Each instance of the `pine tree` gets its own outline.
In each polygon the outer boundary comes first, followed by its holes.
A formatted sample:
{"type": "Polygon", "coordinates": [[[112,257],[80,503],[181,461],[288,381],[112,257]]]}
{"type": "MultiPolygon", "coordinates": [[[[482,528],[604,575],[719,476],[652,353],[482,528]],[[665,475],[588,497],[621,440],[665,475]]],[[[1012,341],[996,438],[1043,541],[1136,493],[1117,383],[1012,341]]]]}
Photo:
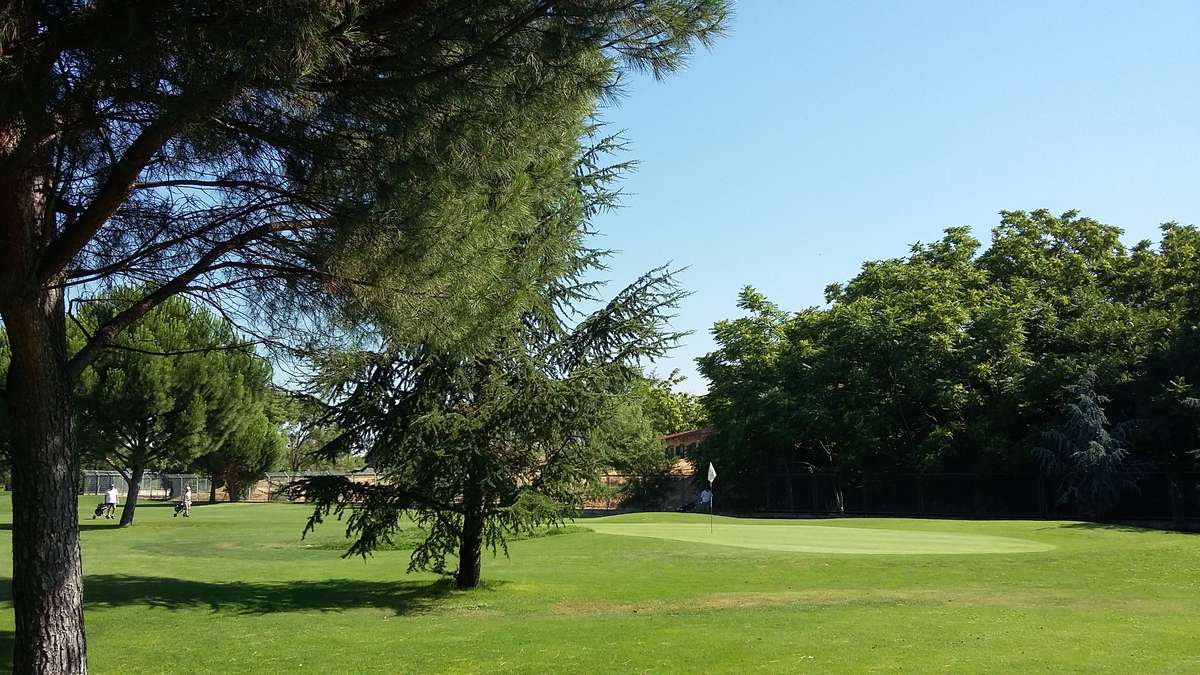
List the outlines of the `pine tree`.
{"type": "MultiPolygon", "coordinates": [[[[121,527],[133,525],[143,473],[149,469],[184,470],[200,455],[226,448],[260,451],[271,431],[264,408],[271,377],[271,366],[260,359],[226,321],[178,296],[156,307],[125,332],[82,373],[77,389],[76,426],[84,456],[111,465],[130,485],[120,520],[121,527]]],[[[142,296],[138,289],[120,289],[85,303],[80,318],[80,332],[87,333],[142,296]]],[[[74,343],[83,343],[87,335],[76,332],[74,343]]]]}
{"type": "Polygon", "coordinates": [[[300,480],[295,491],[315,506],[306,533],[332,514],[347,517],[347,534],[354,538],[346,555],[366,555],[390,539],[407,514],[429,533],[412,554],[410,568],[446,572],[446,556],[458,552],[457,587],[470,589],[479,585],[483,549],[505,548],[506,536],[547,524],[557,524],[580,503],[587,484],[608,457],[593,440],[593,434],[607,423],[613,404],[639,376],[638,360],[662,354],[678,337],[665,331],[663,324],[680,295],[670,275],[658,270],[647,274],[569,331],[528,314],[484,350],[469,354],[443,352],[424,344],[382,355],[369,355],[359,376],[342,380],[349,396],[338,405],[338,424],[346,431],[328,450],[334,453],[357,447],[381,476],[379,485],[362,485],[336,475],[300,480]]]}
{"type": "Polygon", "coordinates": [[[1062,483],[1059,502],[1074,505],[1085,515],[1092,518],[1098,517],[1116,503],[1127,483],[1122,474],[1128,450],[1122,443],[1122,433],[1110,433],[1108,420],[1103,408],[1108,399],[1096,392],[1096,372],[1090,368],[1078,383],[1065,388],[1073,399],[1064,405],[1060,425],[1043,433],[1045,447],[1036,448],[1035,452],[1047,472],[1061,477],[1062,483]]]}

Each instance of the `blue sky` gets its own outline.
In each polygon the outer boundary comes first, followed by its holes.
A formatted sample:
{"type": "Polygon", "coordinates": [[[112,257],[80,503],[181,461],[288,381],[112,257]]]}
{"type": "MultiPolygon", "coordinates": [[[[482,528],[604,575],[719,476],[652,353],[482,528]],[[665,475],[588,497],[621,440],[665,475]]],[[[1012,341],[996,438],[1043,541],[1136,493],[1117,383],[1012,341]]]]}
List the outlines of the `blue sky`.
{"type": "Polygon", "coordinates": [[[821,303],[825,284],[850,278],[865,260],[901,256],[912,242],[934,240],[948,226],[967,225],[985,242],[1002,209],[1075,209],[1125,230],[1127,243],[1157,236],[1157,225],[1167,220],[1200,223],[1200,2],[783,2],[742,0],[727,35],[711,52],[698,54],[687,69],[662,82],[633,77],[620,104],[603,114],[613,127],[625,130],[639,169],[624,182],[626,207],[599,220],[603,246],[620,250],[610,274],[614,287],[667,260],[689,268],[680,279],[694,293],[682,304],[674,327],[695,332],[673,356],[656,364],[660,375],[678,367],[689,378],[682,389],[700,392],[706,387],[692,360],[714,347],[708,332],[715,320],[736,316],[736,291],[749,283],[788,310],[821,303]]]}

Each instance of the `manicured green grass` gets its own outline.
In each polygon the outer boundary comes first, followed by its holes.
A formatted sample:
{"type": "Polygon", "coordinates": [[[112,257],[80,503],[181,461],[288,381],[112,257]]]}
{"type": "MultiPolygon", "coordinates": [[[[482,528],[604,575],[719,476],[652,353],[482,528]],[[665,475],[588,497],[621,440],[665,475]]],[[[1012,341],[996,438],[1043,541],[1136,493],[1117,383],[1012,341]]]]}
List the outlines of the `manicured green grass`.
{"type": "MultiPolygon", "coordinates": [[[[800,521],[716,519],[710,536],[706,515],[644,514],[576,521],[584,530],[513,542],[510,557],[484,560],[485,588],[460,593],[430,574],[405,575],[406,551],[383,551],[368,561],[338,557],[339,525],[327,524],[306,542],[298,539],[307,510],[302,506],[241,504],[198,507],[192,519],[173,518],[165,505],[139,509],[138,525],[125,531],[89,519],[95,497],[81,500],[90,657],[93,672],[618,672],[1186,672],[1200,672],[1200,536],[1062,522],[859,519],[800,521]]],[[[13,628],[9,582],[0,596],[0,647],[11,648],[13,628]]],[[[0,551],[11,547],[10,504],[0,497],[0,551]]]]}
{"type": "Polygon", "coordinates": [[[660,516],[654,522],[632,522],[627,518],[590,523],[591,529],[597,533],[655,538],[744,548],[811,553],[837,553],[878,555],[901,554],[965,554],[1038,552],[1054,549],[1052,544],[1010,537],[952,532],[930,532],[913,529],[894,529],[813,525],[790,521],[768,521],[750,522],[722,519],[715,523],[698,522],[690,516],[685,522],[675,518],[667,520],[660,516]]]}

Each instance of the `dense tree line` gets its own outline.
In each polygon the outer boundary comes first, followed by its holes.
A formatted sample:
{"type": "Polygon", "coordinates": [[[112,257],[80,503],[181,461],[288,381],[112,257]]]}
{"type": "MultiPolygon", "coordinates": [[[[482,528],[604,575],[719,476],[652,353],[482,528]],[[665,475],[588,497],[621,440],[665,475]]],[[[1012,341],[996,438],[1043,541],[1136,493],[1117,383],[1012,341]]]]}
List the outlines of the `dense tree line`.
{"type": "Polygon", "coordinates": [[[1061,480],[1062,494],[1082,511],[1104,510],[1103,491],[1082,491],[1065,463],[1050,461],[1059,450],[1044,447],[1055,430],[1080,427],[1069,419],[1072,407],[1090,401],[1088,421],[1105,432],[1081,441],[1083,451],[1107,444],[1123,469],[1150,466],[1170,474],[1173,492],[1183,472],[1196,470],[1200,436],[1196,405],[1200,382],[1200,234],[1194,226],[1163,224],[1160,242],[1123,246],[1120,229],[1071,212],[1057,216],[1044,211],[1004,213],[987,249],[964,228],[950,228],[940,241],[914,245],[906,257],[865,263],[853,280],[826,287],[826,305],[787,313],[748,286],[738,298],[744,317],[717,322],[713,329],[718,348],[697,361],[711,386],[705,402],[716,432],[695,459],[718,462],[735,499],[748,506],[761,503],[764,478],[788,462],[851,480],[866,473],[1047,471],[1061,480]]]}

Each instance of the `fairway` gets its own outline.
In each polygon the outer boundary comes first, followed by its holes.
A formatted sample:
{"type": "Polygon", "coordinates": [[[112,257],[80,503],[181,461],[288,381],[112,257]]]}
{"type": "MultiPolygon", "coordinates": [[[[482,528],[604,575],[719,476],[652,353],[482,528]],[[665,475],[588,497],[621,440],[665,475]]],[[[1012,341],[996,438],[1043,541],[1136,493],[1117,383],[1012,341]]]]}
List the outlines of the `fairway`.
{"type": "Polygon", "coordinates": [[[1009,537],[943,532],[930,532],[911,529],[894,529],[804,525],[791,522],[744,522],[722,517],[711,526],[706,520],[700,523],[699,516],[684,522],[630,522],[620,519],[589,521],[587,527],[598,533],[663,539],[757,549],[816,553],[882,555],[895,554],[954,554],[1027,553],[1051,550],[1054,545],[1009,537]]]}
{"type": "MultiPolygon", "coordinates": [[[[544,672],[583,673],[1139,672],[1192,673],[1200,671],[1195,635],[1200,631],[1200,536],[1069,522],[887,519],[767,520],[718,518],[711,536],[706,515],[651,513],[580,519],[562,533],[510,542],[511,558],[484,556],[482,589],[462,593],[432,574],[405,574],[417,530],[402,531],[395,547],[366,560],[342,558],[342,527],[332,521],[301,541],[306,507],[286,504],[225,504],[197,507],[193,519],[173,518],[167,505],[141,506],[135,527],[123,530],[89,516],[95,497],[81,500],[89,659],[94,673],[426,673],[544,672]]],[[[0,589],[0,649],[12,648],[11,585],[6,578],[0,589]]],[[[11,545],[11,509],[7,495],[0,495],[0,549],[7,558],[11,545]]]]}

